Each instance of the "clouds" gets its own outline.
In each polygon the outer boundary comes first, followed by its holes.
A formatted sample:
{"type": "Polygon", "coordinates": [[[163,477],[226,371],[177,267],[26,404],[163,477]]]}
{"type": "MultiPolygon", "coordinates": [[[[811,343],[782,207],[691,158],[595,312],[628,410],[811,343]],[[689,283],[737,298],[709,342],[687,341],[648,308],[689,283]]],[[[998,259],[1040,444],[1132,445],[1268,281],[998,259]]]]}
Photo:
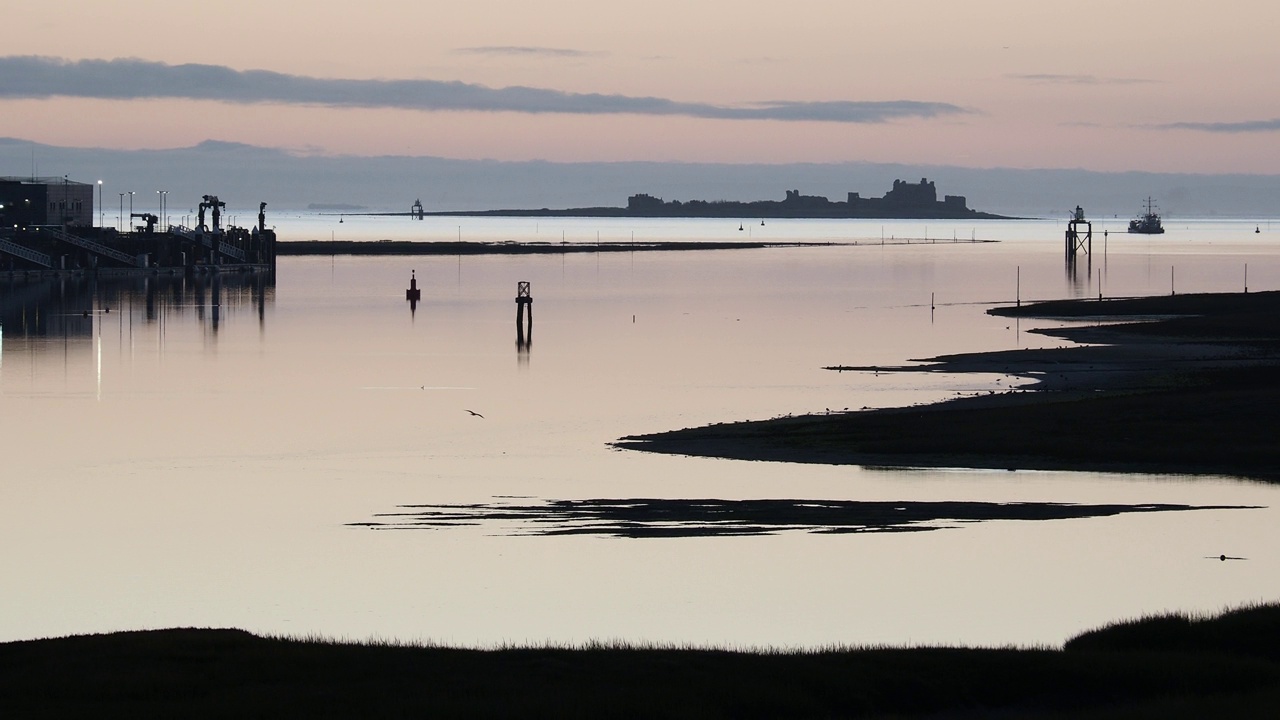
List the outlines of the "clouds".
{"type": "Polygon", "coordinates": [[[1063,74],[1037,73],[1035,74],[1011,74],[1006,77],[1013,79],[1039,84],[1068,85],[1127,85],[1150,84],[1152,80],[1139,78],[1105,77],[1083,74],[1063,74]]]}
{"type": "MultiPolygon", "coordinates": [[[[258,70],[241,71],[223,66],[196,64],[173,65],[136,59],[71,61],[37,56],[0,57],[0,99],[71,97],[117,100],[175,98],[234,103],[264,103],[352,108],[390,108],[406,110],[541,113],[589,115],[631,114],[729,120],[812,121],[838,123],[878,123],[907,118],[931,118],[969,113],[966,109],[948,103],[905,100],[891,101],[757,102],[731,106],[612,94],[572,93],[550,89],[519,86],[496,88],[454,81],[317,78],[258,70]]],[[[548,48],[492,47],[469,49],[479,53],[516,54],[575,53],[579,51],[548,48]]]]}
{"type": "Polygon", "coordinates": [[[535,57],[548,58],[564,58],[575,59],[601,56],[605,53],[572,49],[524,46],[481,46],[479,47],[467,47],[454,49],[453,53],[468,55],[497,56],[525,58],[535,57]]]}
{"type": "Polygon", "coordinates": [[[1232,122],[1176,122],[1158,126],[1160,129],[1177,130],[1188,130],[1223,134],[1260,133],[1280,131],[1280,117],[1276,119],[1232,122]]]}

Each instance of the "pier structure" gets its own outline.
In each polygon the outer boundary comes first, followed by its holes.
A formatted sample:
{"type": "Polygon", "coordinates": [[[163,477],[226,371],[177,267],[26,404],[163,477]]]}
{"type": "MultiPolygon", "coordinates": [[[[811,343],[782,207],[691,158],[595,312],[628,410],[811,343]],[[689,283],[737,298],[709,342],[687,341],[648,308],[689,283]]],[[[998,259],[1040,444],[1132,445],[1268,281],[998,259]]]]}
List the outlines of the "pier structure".
{"type": "MultiPolygon", "coordinates": [[[[223,227],[221,217],[226,204],[213,194],[202,197],[197,228],[172,225],[151,213],[130,213],[131,219],[142,220],[136,227],[131,221],[128,231],[92,225],[91,221],[77,221],[70,215],[53,218],[38,217],[26,207],[37,204],[17,200],[22,213],[4,211],[15,207],[13,200],[0,205],[0,273],[11,276],[84,274],[119,274],[227,271],[274,271],[276,257],[275,232],[265,226],[265,203],[259,203],[258,223],[253,228],[223,227]],[[211,225],[205,225],[206,211],[211,211],[211,225]]],[[[28,186],[10,183],[7,192],[27,192],[28,186]]],[[[82,211],[83,203],[72,208],[82,211]]]]}
{"type": "Polygon", "coordinates": [[[532,329],[533,325],[532,308],[533,299],[531,295],[530,283],[526,281],[519,281],[517,287],[517,295],[515,299],[517,307],[516,323],[517,335],[517,348],[520,353],[528,353],[532,343],[532,329]],[[527,327],[526,324],[526,307],[527,309],[527,327]]]}
{"type": "Polygon", "coordinates": [[[1068,223],[1065,235],[1065,249],[1066,261],[1068,265],[1074,265],[1078,254],[1082,252],[1091,257],[1092,231],[1091,222],[1085,219],[1085,215],[1081,206],[1077,205],[1068,223]]]}
{"type": "Polygon", "coordinates": [[[423,220],[425,215],[424,208],[420,199],[416,199],[410,210],[410,217],[419,220],[423,220]]]}

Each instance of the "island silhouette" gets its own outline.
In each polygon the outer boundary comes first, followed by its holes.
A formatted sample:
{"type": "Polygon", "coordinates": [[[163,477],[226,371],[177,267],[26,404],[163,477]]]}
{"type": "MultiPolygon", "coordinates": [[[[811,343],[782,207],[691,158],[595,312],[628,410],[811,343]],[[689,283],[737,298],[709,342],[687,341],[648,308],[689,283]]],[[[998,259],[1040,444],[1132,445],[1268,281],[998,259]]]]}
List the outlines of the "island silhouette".
{"type": "Polygon", "coordinates": [[[1013,219],[968,208],[966,196],[946,195],[939,201],[935,183],[923,177],[918,184],[895,179],[891,189],[880,198],[862,197],[858,192],[849,192],[843,201],[833,201],[826,197],[801,194],[799,190],[787,190],[782,200],[733,201],[727,200],[667,200],[644,193],[630,195],[626,207],[598,207],[485,210],[481,211],[411,212],[411,216],[420,218],[424,215],[473,216],[612,217],[719,218],[765,219],[804,218],[831,219],[1013,219]]]}

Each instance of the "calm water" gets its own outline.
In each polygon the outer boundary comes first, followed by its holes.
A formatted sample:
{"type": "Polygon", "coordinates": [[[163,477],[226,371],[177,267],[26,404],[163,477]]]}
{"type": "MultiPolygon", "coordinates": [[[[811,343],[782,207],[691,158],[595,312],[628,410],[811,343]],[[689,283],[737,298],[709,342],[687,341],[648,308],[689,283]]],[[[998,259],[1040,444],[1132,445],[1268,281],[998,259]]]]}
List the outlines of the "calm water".
{"type": "Polygon", "coordinates": [[[1280,230],[1255,222],[1173,221],[1164,237],[1096,237],[1092,266],[1064,271],[1061,222],[958,223],[799,221],[692,221],[361,218],[282,213],[268,218],[285,238],[595,241],[738,238],[854,242],[860,245],[742,251],[469,257],[283,258],[274,281],[0,283],[0,574],[0,639],[170,626],[236,626],[259,632],[480,644],[605,639],[703,644],[813,646],[835,643],[1048,644],[1109,620],[1162,610],[1205,610],[1280,597],[1280,488],[1226,478],[952,470],[884,470],[666,457],[612,450],[607,443],[624,435],[713,422],[835,409],[899,405],[1003,388],[1007,377],[833,373],[823,365],[897,364],[945,353],[1059,344],[1026,331],[1037,324],[985,316],[991,304],[1046,298],[1241,290],[1280,290],[1280,230]],[[639,497],[1248,505],[1249,509],[1133,514],[1082,520],[957,523],[931,532],[839,535],[789,532],[757,537],[649,539],[530,535],[518,522],[416,530],[375,530],[361,525],[410,505],[639,497]],[[513,299],[518,281],[531,281],[535,317],[532,347],[517,349],[513,299]],[[415,270],[424,299],[411,315],[403,291],[415,270]],[[1249,558],[1227,563],[1205,559],[1222,553],[1249,558]]]}

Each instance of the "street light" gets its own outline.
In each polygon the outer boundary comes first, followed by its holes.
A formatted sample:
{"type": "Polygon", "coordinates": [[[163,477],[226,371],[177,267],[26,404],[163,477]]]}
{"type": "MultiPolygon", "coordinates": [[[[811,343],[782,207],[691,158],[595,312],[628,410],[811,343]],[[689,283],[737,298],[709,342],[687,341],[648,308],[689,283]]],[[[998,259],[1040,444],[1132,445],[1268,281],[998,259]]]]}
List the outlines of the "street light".
{"type": "Polygon", "coordinates": [[[100,216],[99,225],[100,229],[105,228],[104,215],[104,210],[102,197],[103,191],[103,183],[102,179],[97,181],[99,192],[98,204],[100,212],[100,216]]]}
{"type": "Polygon", "coordinates": [[[120,196],[120,207],[117,220],[117,231],[122,233],[123,213],[123,197],[127,193],[121,192],[117,194],[120,196]]]}
{"type": "Polygon", "coordinates": [[[130,232],[132,233],[133,202],[133,197],[136,191],[127,191],[130,198],[130,203],[129,207],[130,215],[129,222],[130,228],[130,232]]]}

